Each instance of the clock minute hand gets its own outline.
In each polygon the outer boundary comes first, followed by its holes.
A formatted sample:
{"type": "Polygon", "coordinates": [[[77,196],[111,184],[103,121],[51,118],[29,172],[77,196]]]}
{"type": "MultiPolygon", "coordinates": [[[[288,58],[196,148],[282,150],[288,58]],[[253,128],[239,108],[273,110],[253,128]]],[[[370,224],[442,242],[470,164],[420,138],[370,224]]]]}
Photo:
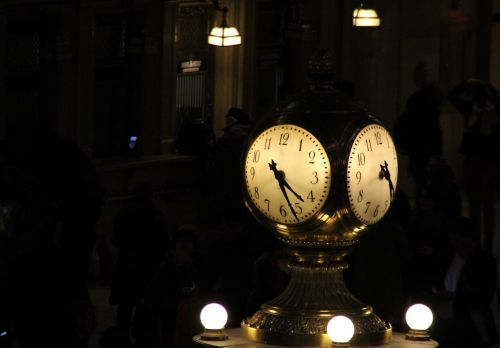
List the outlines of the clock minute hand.
{"type": "Polygon", "coordinates": [[[300,197],[293,191],[284,178],[284,176],[282,172],[278,171],[276,164],[273,159],[269,165],[270,170],[273,171],[274,175],[278,182],[281,191],[285,198],[292,213],[298,222],[299,221],[300,221],[292,205],[286,192],[285,187],[288,187],[296,196],[300,197]]]}
{"type": "Polygon", "coordinates": [[[384,163],[384,165],[380,165],[381,170],[380,175],[381,179],[384,178],[388,181],[390,193],[391,202],[392,201],[394,194],[394,187],[392,182],[390,173],[388,168],[388,164],[385,160],[384,163]]]}
{"type": "Polygon", "coordinates": [[[285,198],[292,213],[298,222],[300,221],[290,201],[286,192],[284,184],[280,182],[279,185],[282,192],[285,198]]]}

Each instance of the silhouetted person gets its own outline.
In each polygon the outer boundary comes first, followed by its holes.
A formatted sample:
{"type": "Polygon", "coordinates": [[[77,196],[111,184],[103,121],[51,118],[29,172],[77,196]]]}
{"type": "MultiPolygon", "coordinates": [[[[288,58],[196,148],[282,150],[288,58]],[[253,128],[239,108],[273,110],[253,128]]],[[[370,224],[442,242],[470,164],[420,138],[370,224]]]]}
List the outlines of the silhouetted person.
{"type": "Polygon", "coordinates": [[[176,231],[171,242],[172,248],[153,277],[147,288],[146,295],[143,303],[139,306],[134,319],[134,331],[137,339],[135,347],[139,348],[146,347],[187,347],[192,345],[192,336],[202,331],[199,320],[199,314],[201,310],[201,302],[199,284],[199,248],[196,225],[182,225],[176,231]]]}
{"type": "Polygon", "coordinates": [[[426,181],[428,190],[435,203],[435,210],[440,212],[447,218],[453,218],[461,215],[462,211],[462,200],[459,187],[455,180],[455,176],[452,169],[444,159],[442,156],[433,156],[429,161],[426,170],[426,181]]]}
{"type": "Polygon", "coordinates": [[[362,301],[372,306],[376,314],[383,319],[391,323],[395,329],[400,328],[404,310],[408,299],[407,283],[406,278],[409,263],[412,257],[412,252],[405,229],[404,223],[407,219],[407,210],[409,203],[404,192],[398,189],[391,207],[386,216],[379,222],[370,228],[353,249],[353,253],[346,258],[349,266],[346,272],[346,283],[353,294],[362,301]]]}
{"type": "Polygon", "coordinates": [[[433,329],[432,335],[439,343],[440,347],[486,347],[492,344],[498,343],[498,336],[491,306],[497,283],[497,268],[496,259],[490,255],[476,243],[475,231],[472,221],[465,217],[458,217],[448,225],[448,234],[452,248],[452,252],[443,273],[440,285],[434,290],[435,295],[432,300],[436,317],[433,329]]]}
{"type": "Polygon", "coordinates": [[[282,243],[275,239],[272,248],[263,252],[257,259],[254,264],[252,279],[252,287],[248,301],[246,315],[249,317],[259,310],[262,304],[275,298],[283,292],[289,283],[290,275],[288,272],[288,262],[289,258],[284,249],[282,243]]]}
{"type": "Polygon", "coordinates": [[[241,175],[240,163],[243,149],[248,135],[253,126],[250,116],[243,110],[235,107],[229,109],[226,115],[226,126],[223,130],[222,136],[218,138],[215,145],[213,163],[214,183],[213,187],[221,210],[220,211],[226,219],[241,223],[243,204],[241,189],[241,175]]]}
{"type": "Polygon", "coordinates": [[[228,327],[238,327],[243,319],[247,316],[248,301],[252,287],[252,277],[255,261],[267,250],[271,250],[275,238],[272,233],[256,221],[249,211],[244,209],[242,222],[237,226],[228,224],[225,220],[218,228],[219,238],[213,240],[208,250],[208,257],[207,264],[211,265],[210,270],[218,281],[212,286],[212,291],[229,310],[228,327]]]}
{"type": "Polygon", "coordinates": [[[134,188],[132,200],[125,205],[115,218],[112,240],[113,245],[119,249],[115,272],[112,278],[110,300],[111,304],[118,304],[116,322],[117,327],[121,330],[124,340],[128,341],[131,318],[133,310],[145,295],[146,288],[159,266],[163,256],[168,247],[168,236],[164,219],[160,210],[153,205],[152,198],[152,187],[147,183],[139,183],[134,188]]]}
{"type": "Polygon", "coordinates": [[[482,80],[469,79],[456,86],[449,94],[449,100],[463,116],[465,127],[460,147],[460,151],[464,159],[463,165],[465,186],[467,195],[470,216],[475,226],[478,236],[486,251],[492,253],[495,227],[495,213],[494,209],[496,188],[500,161],[500,107],[498,93],[492,85],[482,80]]]}
{"type": "Polygon", "coordinates": [[[103,191],[97,172],[90,158],[73,142],[60,136],[50,128],[38,128],[33,132],[23,134],[19,131],[20,139],[9,138],[12,153],[10,160],[29,177],[29,198],[22,211],[28,215],[23,222],[19,220],[13,227],[18,243],[11,251],[19,253],[12,272],[17,281],[13,297],[21,302],[16,309],[17,331],[20,347],[40,346],[40,337],[46,337],[52,346],[86,346],[88,332],[81,331],[83,327],[90,327],[91,323],[82,325],[92,307],[90,303],[87,284],[89,269],[96,236],[96,225],[100,214],[103,191]]]}
{"type": "Polygon", "coordinates": [[[416,65],[414,72],[414,80],[418,90],[411,94],[406,103],[406,109],[396,120],[394,126],[395,142],[401,154],[408,156],[408,171],[409,175],[414,181],[416,191],[421,186],[426,185],[426,169],[430,159],[436,155],[442,155],[443,142],[442,137],[442,131],[440,125],[440,106],[444,99],[443,93],[436,83],[427,80],[427,75],[425,63],[421,62],[416,65]]]}
{"type": "MultiPolygon", "coordinates": [[[[26,345],[23,335],[34,325],[31,317],[24,317],[28,315],[39,314],[37,308],[25,308],[24,300],[22,294],[27,294],[23,286],[26,282],[25,277],[30,284],[37,284],[35,276],[30,269],[22,274],[16,272],[23,269],[32,260],[31,254],[36,246],[36,234],[37,226],[35,206],[30,196],[28,177],[19,168],[3,162],[0,166],[0,276],[2,280],[0,284],[0,330],[3,334],[1,346],[10,347],[19,340],[15,335],[15,331],[20,331],[21,346],[26,345]],[[19,311],[18,305],[22,305],[19,311]]],[[[31,297],[26,300],[31,305],[31,297]]],[[[38,298],[37,294],[33,297],[38,298]]]]}
{"type": "Polygon", "coordinates": [[[197,156],[201,158],[205,158],[209,155],[210,151],[214,144],[215,138],[212,128],[209,125],[203,118],[196,115],[187,115],[182,121],[179,129],[176,141],[176,148],[179,154],[197,156]]]}
{"type": "Polygon", "coordinates": [[[410,265],[409,288],[410,296],[416,301],[427,297],[432,292],[432,288],[439,280],[441,276],[441,270],[446,262],[446,253],[450,248],[446,232],[446,227],[449,221],[445,214],[441,211],[429,187],[425,186],[418,188],[416,199],[415,213],[413,218],[409,235],[409,239],[414,256],[410,265]]]}

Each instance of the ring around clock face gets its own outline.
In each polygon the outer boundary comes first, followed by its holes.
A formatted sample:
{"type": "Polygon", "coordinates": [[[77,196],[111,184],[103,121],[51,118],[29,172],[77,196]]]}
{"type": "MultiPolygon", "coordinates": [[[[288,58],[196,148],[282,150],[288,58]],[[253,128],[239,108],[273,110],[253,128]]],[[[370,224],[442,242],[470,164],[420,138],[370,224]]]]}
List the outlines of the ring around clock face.
{"type": "Polygon", "coordinates": [[[351,147],[348,161],[347,172],[347,189],[350,206],[356,217],[362,222],[366,224],[373,224],[379,221],[385,214],[388,210],[394,197],[397,182],[398,172],[398,168],[397,155],[394,143],[388,131],[383,127],[377,124],[372,124],[363,128],[357,135],[351,147]]]}
{"type": "Polygon", "coordinates": [[[330,163],[326,152],[319,140],[306,129],[290,124],[271,126],[259,134],[250,146],[245,159],[244,170],[246,190],[254,206],[266,217],[277,223],[286,224],[298,224],[309,219],[322,208],[330,191],[331,179],[330,163]]]}

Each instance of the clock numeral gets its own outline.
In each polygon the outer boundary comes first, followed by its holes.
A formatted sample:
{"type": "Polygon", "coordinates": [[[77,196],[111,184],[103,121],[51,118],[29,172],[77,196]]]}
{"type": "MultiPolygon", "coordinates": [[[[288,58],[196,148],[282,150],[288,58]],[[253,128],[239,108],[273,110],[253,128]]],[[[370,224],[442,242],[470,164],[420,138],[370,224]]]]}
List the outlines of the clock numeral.
{"type": "Polygon", "coordinates": [[[263,200],[265,201],[267,207],[267,211],[271,210],[270,209],[270,200],[268,199],[263,200]]]}
{"type": "Polygon", "coordinates": [[[366,204],[365,214],[367,214],[368,211],[371,204],[371,202],[369,201],[367,201],[366,204]]]}
{"type": "Polygon", "coordinates": [[[376,142],[377,145],[381,145],[382,144],[382,140],[380,132],[375,132],[375,136],[376,142]]]}
{"type": "Polygon", "coordinates": [[[310,151],[309,154],[309,162],[307,163],[313,164],[316,162],[314,161],[315,155],[315,151],[310,151]]]}
{"type": "Polygon", "coordinates": [[[280,145],[288,145],[289,135],[289,133],[284,133],[280,134],[279,146],[280,145]]]}
{"type": "Polygon", "coordinates": [[[357,155],[358,163],[359,166],[363,166],[364,165],[366,160],[364,152],[362,152],[357,155]]]}
{"type": "Polygon", "coordinates": [[[302,146],[303,140],[302,138],[299,143],[299,151],[303,150],[302,149],[302,146]]]}
{"type": "Polygon", "coordinates": [[[254,187],[254,194],[257,199],[259,199],[260,195],[259,194],[258,187],[254,187]]]}
{"type": "Polygon", "coordinates": [[[317,184],[319,181],[318,175],[317,171],[314,171],[312,172],[314,179],[309,182],[312,184],[317,184]]]}
{"type": "Polygon", "coordinates": [[[281,205],[280,208],[280,212],[281,216],[285,217],[287,216],[287,212],[284,205],[281,205]]]}
{"type": "Polygon", "coordinates": [[[371,139],[367,139],[366,138],[365,143],[366,141],[367,151],[371,151],[373,150],[371,142],[371,139]]]}
{"type": "Polygon", "coordinates": [[[270,148],[271,142],[271,138],[269,137],[270,138],[266,138],[265,142],[264,147],[265,150],[269,150],[270,148]]]}
{"type": "Polygon", "coordinates": [[[316,201],[315,200],[315,197],[312,190],[311,190],[307,196],[307,200],[308,199],[312,202],[316,201]]]}
{"type": "Polygon", "coordinates": [[[357,201],[359,203],[363,201],[363,190],[360,190],[358,194],[357,201]]]}
{"type": "Polygon", "coordinates": [[[359,171],[356,172],[356,177],[358,181],[357,180],[357,184],[359,184],[361,180],[362,177],[362,173],[359,171]]]}
{"type": "Polygon", "coordinates": [[[253,180],[255,176],[255,169],[256,168],[252,167],[250,169],[251,180],[253,180]]]}
{"type": "Polygon", "coordinates": [[[374,212],[373,213],[373,217],[377,217],[377,216],[379,212],[379,206],[378,204],[375,208],[374,212]]]}
{"type": "Polygon", "coordinates": [[[303,210],[299,203],[297,201],[295,204],[295,209],[297,214],[301,214],[303,211],[303,210]]]}
{"type": "Polygon", "coordinates": [[[259,161],[260,157],[260,151],[258,150],[257,149],[254,153],[253,158],[253,162],[255,163],[259,161]]]}
{"type": "Polygon", "coordinates": [[[386,211],[387,210],[389,205],[389,201],[387,200],[385,200],[384,211],[386,211]]]}

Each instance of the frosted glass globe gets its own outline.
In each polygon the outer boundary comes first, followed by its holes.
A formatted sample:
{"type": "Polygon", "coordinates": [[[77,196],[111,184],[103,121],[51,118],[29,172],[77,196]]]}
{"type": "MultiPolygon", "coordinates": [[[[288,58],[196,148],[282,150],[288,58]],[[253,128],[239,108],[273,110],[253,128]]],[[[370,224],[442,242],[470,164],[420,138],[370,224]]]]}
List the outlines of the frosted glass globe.
{"type": "Polygon", "coordinates": [[[354,332],[354,326],[352,322],[348,317],[344,316],[335,316],[328,322],[327,327],[327,333],[332,342],[341,343],[348,343],[353,336],[354,332]]]}
{"type": "Polygon", "coordinates": [[[227,322],[228,316],[226,309],[221,305],[217,303],[210,303],[203,308],[200,314],[200,319],[203,326],[207,329],[218,330],[223,329],[227,322]]]}
{"type": "Polygon", "coordinates": [[[433,321],[433,316],[432,312],[428,306],[421,304],[414,304],[408,308],[405,318],[408,325],[411,329],[416,330],[427,330],[431,325],[433,321]]]}
{"type": "Polygon", "coordinates": [[[380,18],[377,13],[374,9],[370,9],[356,8],[353,13],[353,26],[370,27],[376,27],[380,26],[380,18]]]}

